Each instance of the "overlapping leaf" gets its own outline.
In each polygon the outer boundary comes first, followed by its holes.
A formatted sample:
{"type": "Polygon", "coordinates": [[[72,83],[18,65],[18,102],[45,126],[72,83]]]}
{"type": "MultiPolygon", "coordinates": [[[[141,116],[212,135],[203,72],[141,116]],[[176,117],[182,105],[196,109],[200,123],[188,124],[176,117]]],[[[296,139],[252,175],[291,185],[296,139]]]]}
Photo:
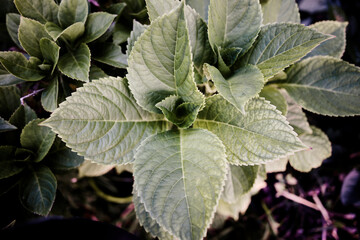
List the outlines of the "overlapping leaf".
{"type": "Polygon", "coordinates": [[[62,0],[59,7],[58,18],[60,25],[64,29],[77,22],[81,22],[85,24],[88,14],[88,4],[87,0],[62,0]]]}
{"type": "Polygon", "coordinates": [[[256,165],[272,161],[306,148],[306,147],[298,138],[296,134],[286,120],[286,119],[273,105],[261,98],[256,98],[249,101],[245,106],[245,115],[241,114],[233,105],[229,103],[219,95],[216,95],[207,99],[205,109],[199,113],[198,118],[193,126],[207,129],[216,134],[222,141],[226,147],[228,163],[239,165],[256,165]]]}
{"type": "Polygon", "coordinates": [[[263,24],[274,23],[276,22],[279,23],[285,22],[300,23],[300,18],[299,9],[295,0],[268,0],[261,4],[263,13],[263,24]]]}
{"type": "Polygon", "coordinates": [[[43,124],[52,128],[63,140],[67,145],[79,154],[89,160],[100,163],[107,164],[116,164],[128,163],[133,161],[134,152],[142,140],[148,136],[167,128],[167,124],[163,116],[152,114],[142,110],[136,103],[128,88],[125,80],[111,77],[91,82],[86,84],[64,102],[60,106],[43,124]]]}
{"type": "Polygon", "coordinates": [[[211,221],[221,194],[227,171],[227,164],[225,158],[225,150],[220,140],[214,135],[206,130],[198,129],[187,129],[183,130],[163,132],[148,138],[141,145],[135,157],[134,168],[135,185],[137,189],[141,201],[144,205],[146,210],[159,224],[176,237],[182,239],[202,239],[205,235],[211,221]]]}
{"type": "Polygon", "coordinates": [[[21,14],[22,16],[30,18],[38,21],[43,24],[47,22],[52,22],[57,23],[57,17],[59,9],[58,5],[53,1],[55,0],[14,0],[14,2],[18,10],[21,14]]]}

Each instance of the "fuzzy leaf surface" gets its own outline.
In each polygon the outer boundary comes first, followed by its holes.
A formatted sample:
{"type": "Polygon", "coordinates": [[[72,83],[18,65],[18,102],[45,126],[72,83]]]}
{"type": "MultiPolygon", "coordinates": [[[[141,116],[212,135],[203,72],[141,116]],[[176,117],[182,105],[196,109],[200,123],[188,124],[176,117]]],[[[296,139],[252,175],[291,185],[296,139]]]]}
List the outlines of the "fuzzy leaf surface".
{"type": "MultiPolygon", "coordinates": [[[[282,94],[280,90],[270,85],[271,86],[265,86],[262,90],[260,94],[260,97],[262,97],[269,101],[273,105],[285,116],[287,115],[288,107],[288,106],[287,102],[285,98],[282,94]]],[[[287,120],[290,122],[288,119],[287,120]]]]}
{"type": "Polygon", "coordinates": [[[208,11],[210,3],[210,0],[186,0],[186,4],[195,9],[197,13],[201,16],[201,18],[207,22],[208,18],[208,11]]]}
{"type": "Polygon", "coordinates": [[[145,30],[146,30],[147,26],[142,24],[135,20],[133,20],[133,29],[130,34],[130,36],[128,39],[127,51],[126,52],[127,56],[129,56],[134,45],[137,40],[145,30]]]}
{"type": "Polygon", "coordinates": [[[249,64],[256,65],[262,72],[265,78],[268,79],[281,71],[285,68],[299,60],[322,42],[329,38],[329,36],[320,33],[312,29],[300,24],[284,23],[273,23],[262,27],[258,37],[255,43],[242,60],[242,64],[249,64]]]}
{"type": "Polygon", "coordinates": [[[129,90],[125,80],[118,78],[109,77],[85,84],[69,97],[65,102],[61,103],[59,108],[53,112],[50,118],[42,124],[52,128],[66,144],[71,149],[87,159],[96,162],[106,164],[123,164],[132,162],[135,150],[143,139],[157,132],[166,130],[168,126],[163,116],[151,114],[143,110],[136,104],[135,100],[129,90]]]}
{"type": "Polygon", "coordinates": [[[145,208],[155,220],[161,226],[176,237],[182,239],[202,239],[205,235],[208,227],[212,220],[225,180],[228,167],[226,161],[225,149],[220,140],[213,134],[203,129],[187,129],[176,131],[169,131],[157,134],[150,137],[143,142],[137,152],[134,163],[134,171],[135,185],[138,190],[140,201],[144,203],[145,208]]]}
{"type": "Polygon", "coordinates": [[[337,58],[341,58],[345,50],[346,44],[346,28],[349,22],[327,21],[321,21],[309,26],[314,29],[320,32],[325,34],[329,34],[335,36],[335,38],[330,39],[327,41],[322,43],[308,54],[305,58],[316,56],[331,56],[337,58]]]}
{"type": "Polygon", "coordinates": [[[226,149],[227,157],[228,162],[235,165],[257,165],[275,160],[306,148],[306,146],[298,139],[297,135],[281,113],[272,105],[267,101],[262,98],[256,98],[249,100],[245,107],[245,115],[241,114],[235,107],[219,95],[216,95],[207,99],[205,108],[199,113],[198,118],[194,124],[195,127],[207,129],[217,135],[222,141],[226,149]]]}
{"type": "Polygon", "coordinates": [[[263,76],[261,72],[256,66],[250,65],[245,66],[241,68],[233,75],[226,79],[225,79],[221,73],[218,69],[214,67],[209,65],[205,65],[211,77],[211,78],[220,94],[228,101],[236,107],[241,113],[245,114],[245,106],[248,101],[258,95],[264,86],[264,81],[263,76]]]}
{"type": "Polygon", "coordinates": [[[44,24],[47,22],[52,22],[57,23],[57,17],[59,9],[59,6],[53,1],[55,0],[14,0],[16,7],[22,16],[36,20],[41,23],[44,24]]]}
{"type": "Polygon", "coordinates": [[[331,156],[331,144],[328,138],[325,133],[324,133],[319,129],[315,127],[311,127],[312,129],[312,134],[308,134],[306,133],[299,136],[302,141],[308,146],[312,148],[295,153],[295,156],[290,156],[289,161],[292,167],[299,171],[304,172],[309,172],[312,168],[316,168],[320,166],[325,159],[331,156]]]}
{"type": "Polygon", "coordinates": [[[66,55],[61,56],[58,63],[58,67],[61,72],[67,76],[71,78],[79,80],[85,82],[89,81],[90,61],[90,51],[87,45],[83,43],[74,51],[70,51],[65,54],[66,55]]]}
{"type": "Polygon", "coordinates": [[[198,91],[194,79],[194,74],[191,50],[185,18],[184,7],[182,3],[179,7],[170,13],[156,19],[138,39],[133,48],[129,58],[129,65],[127,78],[129,79],[129,85],[135,98],[140,106],[149,111],[157,113],[162,113],[155,105],[171,95],[180,97],[185,102],[193,103],[200,106],[203,105],[204,99],[202,93],[198,91]]]}
{"type": "Polygon", "coordinates": [[[47,215],[50,211],[52,206],[55,199],[57,184],[56,178],[49,168],[45,166],[41,166],[37,168],[29,169],[28,174],[24,177],[20,183],[19,187],[20,197],[21,202],[25,208],[34,213],[41,215],[47,215]]]}
{"type": "Polygon", "coordinates": [[[209,18],[208,22],[210,43],[213,49],[220,47],[224,49],[233,47],[242,48],[244,53],[250,48],[259,32],[262,21],[261,6],[259,1],[249,0],[211,0],[209,8],[209,18]]]}
{"type": "Polygon", "coordinates": [[[332,116],[351,116],[360,114],[360,68],[357,67],[342,60],[331,57],[316,56],[302,61],[296,64],[287,72],[288,76],[287,80],[280,83],[279,86],[285,89],[294,100],[304,108],[310,111],[320,114],[332,116]]]}
{"type": "Polygon", "coordinates": [[[263,13],[263,25],[270,23],[280,23],[284,22],[301,23],[300,18],[299,9],[295,0],[269,0],[264,3],[261,4],[262,9],[263,13]]]}

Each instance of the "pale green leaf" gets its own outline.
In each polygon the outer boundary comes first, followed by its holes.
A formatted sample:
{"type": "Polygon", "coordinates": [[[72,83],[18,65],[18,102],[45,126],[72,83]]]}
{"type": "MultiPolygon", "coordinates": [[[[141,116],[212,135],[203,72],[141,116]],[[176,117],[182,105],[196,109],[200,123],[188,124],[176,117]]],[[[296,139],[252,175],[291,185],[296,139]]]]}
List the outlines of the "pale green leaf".
{"type": "Polygon", "coordinates": [[[299,136],[302,141],[311,148],[309,149],[298,152],[293,156],[290,156],[289,161],[292,167],[299,171],[304,172],[309,172],[312,168],[316,168],[320,166],[324,160],[331,156],[331,144],[327,136],[321,130],[317,128],[312,126],[312,134],[308,134],[306,133],[299,136]]]}
{"type": "Polygon", "coordinates": [[[0,87],[0,116],[4,118],[6,120],[8,120],[15,110],[19,107],[20,103],[20,98],[19,89],[15,86],[9,86],[5,87],[0,87]]]}
{"type": "Polygon", "coordinates": [[[62,0],[59,7],[58,18],[60,25],[64,29],[77,22],[81,22],[85,24],[86,20],[88,16],[88,1],[86,0],[62,0]]]}
{"type": "Polygon", "coordinates": [[[127,61],[127,55],[122,52],[121,46],[110,43],[99,43],[94,51],[92,51],[92,58],[97,61],[117,68],[126,68],[128,64],[127,61]]]}
{"type": "Polygon", "coordinates": [[[125,80],[118,78],[109,77],[85,84],[63,102],[58,109],[53,112],[50,118],[42,124],[52,128],[72,150],[89,160],[100,163],[107,164],[123,164],[132,162],[135,150],[143,139],[157,132],[168,129],[168,125],[163,116],[152,114],[142,110],[136,103],[127,86],[125,80]]]}
{"type": "Polygon", "coordinates": [[[207,21],[208,19],[208,12],[210,1],[211,0],[186,0],[186,4],[190,6],[191,7],[196,10],[196,12],[200,15],[203,20],[207,21]]]}
{"type": "Polygon", "coordinates": [[[19,194],[21,202],[25,208],[34,213],[42,215],[47,215],[50,211],[54,202],[56,194],[57,184],[56,178],[49,168],[45,166],[41,166],[36,168],[30,168],[27,175],[21,180],[19,187],[19,194]]]}
{"type": "Polygon", "coordinates": [[[360,114],[360,68],[338,59],[332,57],[318,56],[301,61],[294,65],[287,73],[288,77],[286,81],[281,82],[278,86],[284,88],[294,100],[304,108],[310,111],[320,114],[332,116],[351,116],[360,114]]]}
{"type": "Polygon", "coordinates": [[[20,22],[19,31],[18,35],[21,45],[28,54],[32,56],[36,57],[40,59],[43,59],[42,53],[40,47],[40,40],[43,38],[47,38],[51,39],[50,35],[46,32],[45,27],[44,25],[34,20],[28,18],[22,17],[21,16],[20,22]]]}
{"type": "Polygon", "coordinates": [[[150,21],[154,21],[155,19],[168,13],[179,6],[180,2],[175,0],[145,0],[148,13],[150,21]]]}
{"type": "Polygon", "coordinates": [[[341,58],[345,52],[346,42],[346,28],[349,22],[326,21],[322,21],[314,24],[309,27],[315,29],[320,32],[326,34],[330,34],[336,37],[322,43],[308,54],[305,58],[309,58],[309,57],[322,55],[323,56],[332,56],[337,58],[341,58]]]}
{"type": "Polygon", "coordinates": [[[295,0],[268,0],[261,4],[262,8],[263,16],[263,24],[274,23],[290,22],[295,23],[301,23],[300,18],[299,9],[295,0]]]}
{"type": "Polygon", "coordinates": [[[19,14],[15,13],[10,13],[6,14],[6,25],[9,35],[13,41],[18,47],[22,48],[18,38],[18,31],[20,23],[20,19],[21,17],[19,14]]]}
{"type": "Polygon", "coordinates": [[[58,95],[59,89],[58,76],[55,75],[50,81],[50,82],[46,89],[42,92],[41,97],[41,103],[45,110],[49,112],[53,112],[58,106],[58,95]]]}
{"type": "Polygon", "coordinates": [[[134,45],[137,40],[146,29],[147,27],[147,25],[143,25],[135,20],[133,20],[133,29],[130,34],[130,36],[127,41],[128,42],[126,54],[129,56],[134,45]]]}
{"type": "Polygon", "coordinates": [[[233,47],[242,48],[244,53],[250,48],[259,32],[262,21],[261,7],[259,1],[249,0],[211,0],[209,8],[209,39],[212,47],[214,50],[216,46],[224,49],[233,47]]]}
{"type": "Polygon", "coordinates": [[[11,124],[7,121],[1,117],[0,118],[0,133],[3,132],[15,130],[17,129],[17,127],[11,124]]]}
{"type": "Polygon", "coordinates": [[[134,174],[135,184],[141,201],[144,205],[146,210],[155,221],[166,230],[176,237],[182,239],[202,239],[205,235],[208,228],[212,220],[225,180],[228,167],[226,163],[226,158],[224,146],[216,136],[206,130],[200,129],[186,129],[184,130],[163,132],[152,136],[145,140],[140,146],[136,154],[134,164],[134,174]]]}
{"type": "Polygon", "coordinates": [[[57,23],[57,17],[59,8],[57,4],[52,0],[14,0],[16,7],[21,15],[38,21],[43,24],[47,22],[52,22],[57,23]]]}
{"type": "Polygon", "coordinates": [[[140,198],[136,189],[134,186],[133,191],[133,201],[137,218],[138,219],[140,224],[146,231],[152,235],[152,237],[162,239],[160,240],[166,239],[170,240],[175,238],[168,232],[163,229],[150,215],[146,210],[144,205],[140,200],[140,198]]]}
{"type": "Polygon", "coordinates": [[[174,95],[182,98],[183,102],[188,102],[203,106],[204,98],[201,92],[199,92],[194,81],[194,74],[191,50],[184,14],[184,6],[182,3],[178,8],[170,13],[156,19],[144,33],[139,38],[133,48],[129,58],[128,78],[130,87],[138,104],[148,111],[158,113],[162,113],[155,105],[169,96],[174,95]]]}
{"type": "Polygon", "coordinates": [[[258,173],[258,166],[239,166],[231,165],[228,173],[227,178],[224,189],[222,193],[222,199],[228,203],[234,203],[238,202],[240,197],[245,194],[249,192],[256,180],[258,173]]]}
{"type": "Polygon", "coordinates": [[[162,101],[156,104],[156,108],[157,106],[163,113],[168,120],[173,123],[180,128],[187,128],[191,126],[195,120],[199,110],[201,106],[200,105],[189,102],[183,102],[183,101],[180,97],[176,96],[169,96],[162,101]]]}
{"type": "Polygon", "coordinates": [[[302,109],[302,107],[295,102],[288,94],[284,89],[279,90],[284,97],[285,97],[288,107],[288,111],[286,115],[286,118],[294,129],[294,131],[298,134],[307,133],[311,134],[312,130],[309,124],[306,116],[302,109]]]}
{"type": "Polygon", "coordinates": [[[46,165],[50,167],[51,169],[62,170],[67,170],[75,168],[79,166],[84,162],[84,158],[71,151],[59,138],[56,138],[52,147],[44,160],[46,165]]]}
{"type": "Polygon", "coordinates": [[[27,124],[22,131],[20,138],[20,141],[23,148],[28,149],[32,151],[36,154],[35,158],[31,160],[37,163],[44,159],[44,158],[49,151],[55,139],[55,133],[50,130],[52,129],[42,126],[38,126],[43,120],[39,119],[35,119],[27,124]]]}
{"type": "Polygon", "coordinates": [[[25,167],[25,165],[20,163],[22,162],[18,160],[17,160],[15,156],[16,148],[15,146],[0,146],[0,179],[4,179],[15,175],[21,172],[25,167]]]}
{"type": "Polygon", "coordinates": [[[245,66],[239,69],[233,75],[226,79],[222,75],[218,69],[214,67],[209,65],[205,65],[220,95],[221,95],[228,101],[232,104],[243,114],[245,114],[245,104],[251,99],[258,95],[264,86],[264,81],[263,76],[259,69],[256,66],[250,65],[245,66]]]}
{"type": "Polygon", "coordinates": [[[65,54],[66,55],[61,56],[58,63],[58,67],[61,72],[67,76],[71,78],[85,82],[89,81],[90,59],[90,51],[88,47],[85,43],[83,43],[74,51],[70,51],[65,54]]]}
{"type": "Polygon", "coordinates": [[[83,38],[82,41],[86,43],[92,42],[98,38],[103,35],[110,26],[114,19],[115,19],[116,15],[111,14],[104,12],[97,12],[95,13],[90,13],[88,17],[85,26],[85,33],[83,38]]]}
{"type": "Polygon", "coordinates": [[[78,174],[79,178],[86,177],[96,177],[101,176],[107,173],[115,167],[115,165],[107,165],[99,164],[94,162],[88,161],[90,160],[86,160],[79,166],[78,170],[78,174]]]}
{"type": "Polygon", "coordinates": [[[242,60],[242,64],[251,64],[256,65],[262,72],[266,80],[270,78],[292,64],[299,60],[322,42],[330,38],[329,36],[320,33],[312,29],[300,24],[284,23],[274,23],[262,27],[258,37],[252,48],[248,52],[242,60]]]}
{"type": "Polygon", "coordinates": [[[272,162],[265,164],[266,172],[268,173],[281,172],[285,172],[287,167],[288,162],[288,158],[286,157],[287,158],[282,158],[273,162],[272,162]]]}
{"type": "MultiPolygon", "coordinates": [[[[269,101],[273,105],[285,116],[287,115],[288,107],[287,101],[280,91],[280,90],[270,85],[269,86],[265,86],[260,93],[260,97],[262,97],[269,101]]],[[[291,122],[287,119],[290,123],[291,125],[291,122]]]]}
{"type": "Polygon", "coordinates": [[[288,123],[283,115],[272,105],[267,101],[262,98],[255,98],[249,101],[245,106],[245,115],[241,114],[233,105],[229,103],[219,95],[216,95],[207,99],[205,108],[199,114],[198,118],[194,124],[194,127],[204,128],[210,130],[222,140],[227,150],[227,158],[229,163],[237,165],[256,165],[276,160],[306,148],[298,138],[296,134],[288,123]]]}

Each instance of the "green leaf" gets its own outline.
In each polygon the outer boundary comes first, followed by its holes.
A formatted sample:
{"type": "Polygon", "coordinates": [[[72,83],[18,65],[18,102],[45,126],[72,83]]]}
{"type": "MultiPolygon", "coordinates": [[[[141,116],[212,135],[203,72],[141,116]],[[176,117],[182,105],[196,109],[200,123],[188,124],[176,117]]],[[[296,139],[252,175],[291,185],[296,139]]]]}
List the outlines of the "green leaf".
{"type": "Polygon", "coordinates": [[[51,149],[47,155],[44,161],[48,167],[49,166],[51,169],[62,170],[67,170],[75,168],[79,166],[84,162],[84,158],[82,156],[78,156],[75,152],[73,152],[58,138],[56,138],[53,145],[51,149]]]}
{"type": "Polygon", "coordinates": [[[92,58],[95,60],[108,65],[118,68],[125,68],[128,66],[127,62],[127,58],[126,54],[122,53],[122,51],[121,46],[110,43],[101,43],[97,44],[97,49],[95,49],[92,53],[92,58]]]}
{"type": "MultiPolygon", "coordinates": [[[[288,106],[287,102],[285,98],[282,94],[279,89],[270,85],[269,86],[265,86],[260,93],[260,97],[262,97],[269,101],[273,105],[285,116],[287,116],[288,106]]],[[[288,119],[287,119],[288,121],[290,120],[288,119]]]]}
{"type": "Polygon", "coordinates": [[[145,140],[140,146],[135,156],[134,169],[134,173],[135,185],[138,191],[140,201],[144,203],[145,208],[159,225],[176,237],[180,239],[202,239],[205,235],[208,228],[212,220],[225,180],[228,167],[226,163],[225,149],[220,140],[214,134],[202,129],[186,129],[184,130],[163,132],[152,136],[145,140]]]}
{"type": "Polygon", "coordinates": [[[320,114],[332,116],[351,116],[360,114],[360,68],[339,59],[331,57],[318,56],[304,60],[294,65],[287,73],[288,77],[286,81],[281,82],[278,86],[284,88],[294,100],[304,108],[310,111],[320,114]]]}
{"type": "Polygon", "coordinates": [[[41,103],[45,110],[49,112],[53,112],[58,106],[58,95],[59,89],[58,76],[55,75],[50,81],[50,82],[46,89],[42,92],[41,99],[41,103]]]}
{"type": "Polygon", "coordinates": [[[129,56],[133,47],[135,43],[141,35],[147,28],[147,26],[145,25],[143,25],[135,20],[133,20],[133,29],[130,34],[130,36],[127,41],[128,43],[127,48],[126,55],[129,56]]]}
{"type": "Polygon", "coordinates": [[[186,4],[190,6],[191,7],[196,10],[196,11],[201,17],[203,19],[206,21],[208,20],[208,12],[210,1],[211,0],[186,0],[186,4]]]}
{"type": "MultiPolygon", "coordinates": [[[[3,67],[1,63],[0,62],[0,87],[5,86],[9,86],[21,83],[25,82],[24,81],[18,78],[11,74],[3,67]]],[[[1,62],[1,59],[0,61],[1,62]]]]}
{"type": "Polygon", "coordinates": [[[191,126],[195,120],[200,108],[200,105],[189,102],[183,102],[183,101],[180,97],[176,96],[169,96],[162,101],[156,104],[156,108],[157,106],[163,113],[168,120],[173,123],[180,128],[187,128],[191,126]]]}
{"type": "Polygon", "coordinates": [[[92,63],[90,69],[89,78],[90,80],[94,80],[106,77],[108,77],[108,75],[100,68],[93,64],[92,63]]]}
{"type": "Polygon", "coordinates": [[[282,158],[273,162],[272,162],[265,164],[266,172],[268,173],[281,172],[285,172],[287,167],[288,162],[288,158],[286,157],[287,158],[282,158]]]}
{"type": "Polygon", "coordinates": [[[23,17],[21,17],[19,29],[19,33],[18,35],[21,45],[28,54],[32,56],[36,57],[40,59],[43,59],[42,53],[40,47],[40,40],[43,38],[47,38],[52,39],[46,31],[44,25],[34,20],[23,17]]]}
{"type": "Polygon", "coordinates": [[[312,134],[308,134],[306,133],[299,136],[302,141],[311,148],[309,149],[298,152],[293,156],[290,156],[289,161],[292,167],[299,171],[304,172],[309,172],[312,168],[316,168],[320,166],[325,159],[331,156],[331,144],[327,136],[321,130],[317,128],[312,126],[312,134]]]}
{"type": "Polygon", "coordinates": [[[300,135],[300,134],[307,133],[311,134],[312,133],[312,129],[311,129],[306,116],[302,109],[302,107],[295,102],[288,94],[285,90],[281,89],[280,91],[286,100],[288,107],[288,111],[286,115],[286,118],[294,129],[295,132],[300,135]]]}
{"type": "Polygon", "coordinates": [[[10,123],[15,126],[20,130],[24,128],[29,122],[37,118],[35,111],[25,104],[26,105],[20,105],[14,112],[11,116],[9,120],[10,123]]]}
{"type": "Polygon", "coordinates": [[[15,110],[19,107],[20,103],[20,98],[19,89],[15,86],[10,86],[6,87],[0,87],[0,116],[4,118],[5,120],[9,119],[15,110]]]}
{"type": "Polygon", "coordinates": [[[56,178],[49,168],[45,166],[41,166],[37,168],[33,168],[29,169],[28,173],[21,181],[19,186],[20,198],[21,202],[26,209],[37,214],[42,215],[47,215],[50,211],[54,202],[56,194],[57,184],[56,178]]]}
{"type": "Polygon", "coordinates": [[[112,14],[114,14],[120,16],[124,10],[126,8],[127,4],[122,2],[123,3],[114,3],[107,8],[106,7],[106,11],[112,14]]]}
{"type": "Polygon", "coordinates": [[[42,124],[52,128],[72,150],[89,160],[100,163],[107,164],[123,164],[132,162],[135,150],[143,139],[157,132],[167,129],[168,125],[163,116],[152,114],[142,110],[136,103],[128,88],[125,80],[118,78],[109,77],[85,84],[74,93],[53,112],[50,118],[42,124]]]}
{"type": "Polygon", "coordinates": [[[281,113],[272,105],[267,101],[262,98],[256,98],[249,101],[245,106],[246,115],[241,114],[233,105],[229,103],[219,95],[216,95],[207,99],[205,109],[199,113],[198,118],[194,124],[194,127],[207,129],[215,134],[221,139],[225,146],[227,151],[227,158],[229,163],[237,165],[256,165],[276,160],[282,157],[289,155],[306,148],[306,146],[298,139],[297,135],[281,113]]]}
{"type": "Polygon", "coordinates": [[[43,79],[45,75],[39,68],[37,63],[31,60],[26,59],[26,58],[22,53],[18,52],[0,52],[0,61],[1,63],[5,68],[8,72],[21,79],[27,81],[37,81],[43,79]]]}
{"type": "Polygon", "coordinates": [[[19,12],[22,16],[36,20],[43,24],[47,22],[52,22],[57,23],[57,16],[59,8],[57,4],[52,0],[14,0],[15,5],[19,12]]]}
{"type": "Polygon", "coordinates": [[[44,59],[53,64],[53,67],[51,73],[52,75],[54,71],[58,62],[60,53],[60,47],[53,41],[47,38],[42,38],[40,41],[40,48],[44,59]]]}
{"type": "Polygon", "coordinates": [[[24,128],[21,133],[20,140],[22,147],[28,149],[32,151],[36,154],[35,158],[31,161],[38,162],[43,160],[46,155],[49,151],[55,139],[55,133],[50,130],[52,129],[42,126],[38,126],[43,120],[39,119],[35,119],[28,123],[24,128]]]}
{"type": "Polygon", "coordinates": [[[0,146],[0,179],[4,179],[15,175],[19,173],[25,168],[25,164],[21,164],[22,162],[16,159],[15,155],[16,149],[16,147],[12,146],[0,146]]]}
{"type": "Polygon", "coordinates": [[[1,117],[0,118],[0,133],[2,132],[13,131],[11,130],[16,130],[17,128],[18,127],[14,126],[5,120],[1,117]]]}
{"type": "Polygon", "coordinates": [[[88,16],[88,1],[86,0],[62,0],[59,7],[58,18],[61,27],[65,29],[66,28],[75,23],[80,22],[85,23],[88,16]]]}
{"type": "Polygon", "coordinates": [[[150,233],[153,238],[166,239],[174,239],[174,237],[168,232],[163,229],[151,216],[146,210],[144,205],[140,200],[140,198],[136,189],[134,186],[133,191],[133,201],[135,209],[136,215],[140,225],[146,230],[146,232],[150,233]]]}
{"type": "Polygon", "coordinates": [[[329,34],[335,36],[335,38],[330,39],[327,41],[322,43],[308,54],[305,58],[316,56],[332,56],[336,58],[341,58],[345,52],[346,42],[346,28],[349,22],[326,21],[322,21],[314,24],[310,26],[312,28],[324,34],[329,34]]]}
{"type": "Polygon", "coordinates": [[[187,31],[184,13],[184,6],[182,3],[178,8],[167,15],[157,18],[144,33],[139,38],[133,48],[129,58],[128,78],[130,87],[138,104],[148,111],[158,113],[162,113],[155,105],[170,96],[174,95],[182,98],[183,102],[193,103],[199,105],[203,105],[204,98],[201,92],[199,92],[194,81],[194,75],[190,44],[187,31]]]}
{"type": "Polygon", "coordinates": [[[89,81],[90,61],[90,51],[88,47],[85,43],[82,43],[76,50],[67,52],[65,55],[61,56],[58,63],[58,67],[61,72],[65,75],[71,78],[85,82],[89,81]]]}
{"type": "Polygon", "coordinates": [[[262,72],[266,80],[270,78],[292,64],[299,60],[322,42],[330,38],[329,36],[320,33],[312,29],[300,24],[284,23],[274,23],[262,27],[258,37],[252,48],[248,52],[242,60],[242,64],[251,64],[256,65],[262,72]]]}
{"type": "Polygon", "coordinates": [[[285,22],[300,23],[300,18],[299,9],[295,0],[268,0],[261,4],[263,15],[263,23],[264,25],[270,23],[281,23],[285,22]]]}
{"type": "Polygon", "coordinates": [[[146,4],[146,7],[148,12],[149,18],[151,22],[155,20],[157,18],[172,11],[174,9],[178,7],[180,3],[178,1],[172,0],[145,0],[146,4]]]}
{"type": "Polygon", "coordinates": [[[62,31],[58,37],[66,40],[72,43],[83,35],[85,31],[85,27],[84,23],[80,22],[76,22],[68,27],[64,30],[62,31]]]}
{"type": "Polygon", "coordinates": [[[45,25],[45,29],[47,33],[51,36],[54,41],[58,41],[57,40],[60,36],[63,31],[63,29],[56,24],[51,22],[47,22],[45,25]]]}
{"type": "Polygon", "coordinates": [[[110,26],[114,19],[115,19],[116,15],[111,14],[104,12],[97,12],[95,13],[90,13],[88,17],[85,26],[85,32],[84,36],[82,40],[83,42],[87,43],[91,42],[95,40],[105,33],[106,31],[110,26]]]}
{"type": "Polygon", "coordinates": [[[123,23],[120,21],[118,21],[115,25],[113,32],[113,42],[115,45],[119,45],[126,42],[130,35],[131,30],[128,25],[123,23]]]}
{"type": "Polygon", "coordinates": [[[251,65],[246,66],[241,68],[230,77],[225,79],[217,68],[209,65],[205,65],[219,93],[228,101],[232,104],[243,114],[245,114],[245,104],[251,99],[258,95],[264,86],[264,81],[263,76],[259,69],[255,66],[251,65]]]}
{"type": "Polygon", "coordinates": [[[223,200],[229,203],[236,203],[242,195],[248,193],[253,186],[257,177],[259,168],[258,166],[239,166],[231,165],[228,173],[227,178],[224,189],[222,195],[222,200],[223,200]]]}
{"type": "Polygon", "coordinates": [[[20,48],[22,48],[18,38],[18,32],[20,23],[20,19],[21,17],[19,14],[15,13],[10,13],[6,14],[6,25],[9,35],[15,44],[20,48]]]}
{"type": "Polygon", "coordinates": [[[212,48],[220,47],[223,49],[236,47],[237,48],[242,48],[244,53],[250,48],[259,32],[262,21],[261,7],[259,1],[249,0],[211,0],[209,8],[209,38],[212,48]]]}

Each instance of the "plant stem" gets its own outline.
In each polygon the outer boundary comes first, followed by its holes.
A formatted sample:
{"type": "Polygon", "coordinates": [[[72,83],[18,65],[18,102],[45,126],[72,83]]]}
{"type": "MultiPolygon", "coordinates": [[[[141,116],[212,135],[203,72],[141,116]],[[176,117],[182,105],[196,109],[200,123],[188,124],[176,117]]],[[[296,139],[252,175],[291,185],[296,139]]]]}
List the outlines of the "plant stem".
{"type": "Polygon", "coordinates": [[[121,204],[127,204],[132,202],[132,196],[131,196],[124,198],[116,197],[109,195],[105,193],[98,187],[93,179],[89,179],[89,183],[90,185],[95,191],[98,196],[110,202],[121,204]]]}
{"type": "Polygon", "coordinates": [[[41,89],[35,90],[31,93],[27,95],[20,98],[21,105],[24,105],[25,104],[24,99],[26,99],[26,98],[34,96],[40,92],[41,92],[45,89],[43,88],[41,89]]]}
{"type": "Polygon", "coordinates": [[[278,196],[282,196],[288,199],[303,205],[308,207],[319,211],[319,209],[317,205],[305,199],[298,196],[287,191],[281,191],[283,192],[277,194],[278,196]]]}

